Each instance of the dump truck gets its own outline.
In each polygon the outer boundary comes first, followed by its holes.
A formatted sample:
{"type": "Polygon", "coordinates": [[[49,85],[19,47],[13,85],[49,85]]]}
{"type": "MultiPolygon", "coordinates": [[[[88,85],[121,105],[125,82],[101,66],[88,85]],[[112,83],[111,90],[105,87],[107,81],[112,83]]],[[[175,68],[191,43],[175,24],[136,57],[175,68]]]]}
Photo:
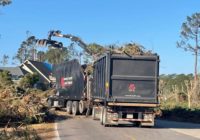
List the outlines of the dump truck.
{"type": "Polygon", "coordinates": [[[85,66],[81,65],[77,60],[71,60],[55,66],[53,72],[56,78],[57,92],[55,96],[49,97],[48,102],[51,107],[58,107],[65,108],[68,113],[72,113],[74,115],[81,114],[85,114],[88,110],[92,110],[92,115],[93,119],[99,119],[102,125],[106,126],[111,125],[116,125],[126,122],[124,121],[132,122],[138,125],[143,126],[154,126],[155,108],[159,105],[158,98],[159,58],[158,54],[150,55],[136,55],[116,54],[111,52],[107,52],[101,57],[96,60],[93,65],[93,71],[91,75],[86,74],[84,70],[85,66]]]}
{"type": "Polygon", "coordinates": [[[94,63],[94,67],[93,78],[91,84],[92,89],[91,96],[93,103],[93,119],[100,119],[101,124],[105,125],[117,125],[122,122],[125,121],[133,122],[141,126],[154,126],[155,111],[154,109],[159,105],[158,100],[158,87],[159,65],[159,56],[155,54],[156,55],[144,56],[130,56],[123,54],[114,54],[108,53],[100,58],[94,63]]]}

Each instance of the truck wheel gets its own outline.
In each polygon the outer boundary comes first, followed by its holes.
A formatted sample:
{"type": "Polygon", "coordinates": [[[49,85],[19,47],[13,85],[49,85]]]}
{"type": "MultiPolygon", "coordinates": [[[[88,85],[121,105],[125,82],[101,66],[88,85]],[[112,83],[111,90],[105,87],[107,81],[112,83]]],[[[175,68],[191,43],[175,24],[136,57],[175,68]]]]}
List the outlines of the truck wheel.
{"type": "Polygon", "coordinates": [[[140,127],[142,127],[141,122],[135,122],[136,127],[142,128],[140,127]]]}
{"type": "Polygon", "coordinates": [[[67,101],[67,103],[66,107],[67,113],[71,114],[72,112],[72,101],[67,101]]]}
{"type": "Polygon", "coordinates": [[[105,127],[108,126],[107,121],[107,110],[104,106],[103,111],[103,115],[102,120],[103,118],[102,123],[105,127]]]}
{"type": "Polygon", "coordinates": [[[103,108],[101,108],[100,119],[100,124],[103,125],[103,108]]]}
{"type": "Polygon", "coordinates": [[[84,103],[85,102],[81,100],[79,103],[79,110],[80,114],[82,114],[86,111],[86,107],[84,103]]]}
{"type": "Polygon", "coordinates": [[[97,120],[97,114],[96,107],[93,107],[92,112],[92,116],[93,120],[97,120]]]}
{"type": "Polygon", "coordinates": [[[75,117],[78,113],[79,111],[79,105],[78,101],[73,101],[72,106],[72,113],[75,117]]]}

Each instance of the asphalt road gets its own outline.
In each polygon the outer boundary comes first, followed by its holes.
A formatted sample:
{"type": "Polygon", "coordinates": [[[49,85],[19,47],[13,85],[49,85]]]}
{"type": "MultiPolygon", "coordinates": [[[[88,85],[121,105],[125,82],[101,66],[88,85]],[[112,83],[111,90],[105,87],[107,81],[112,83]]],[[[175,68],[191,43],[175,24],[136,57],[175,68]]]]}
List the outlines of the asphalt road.
{"type": "Polygon", "coordinates": [[[80,117],[74,117],[76,118],[71,118],[57,122],[57,126],[59,137],[58,139],[63,140],[199,140],[200,138],[200,123],[199,125],[187,123],[180,123],[176,122],[166,121],[157,120],[156,122],[156,126],[153,128],[140,128],[129,125],[121,125],[117,127],[105,127],[101,125],[99,121],[95,121],[90,118],[80,117]]]}

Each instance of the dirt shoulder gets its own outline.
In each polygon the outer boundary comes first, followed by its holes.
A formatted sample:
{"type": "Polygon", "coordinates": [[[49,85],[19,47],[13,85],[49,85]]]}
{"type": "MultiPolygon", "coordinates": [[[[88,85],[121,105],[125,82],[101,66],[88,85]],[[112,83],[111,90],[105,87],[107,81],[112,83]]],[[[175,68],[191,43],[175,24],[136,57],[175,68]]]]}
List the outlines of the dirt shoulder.
{"type": "Polygon", "coordinates": [[[57,130],[56,131],[55,126],[57,124],[53,123],[41,123],[43,124],[38,124],[30,125],[29,127],[35,130],[37,134],[41,140],[54,140],[52,139],[56,138],[57,130]]]}
{"type": "Polygon", "coordinates": [[[46,123],[31,125],[31,126],[35,131],[36,129],[36,132],[41,139],[42,140],[55,140],[58,136],[57,127],[56,129],[57,122],[64,120],[69,118],[69,117],[66,112],[62,111],[55,111],[55,115],[57,116],[54,121],[55,122],[50,123],[46,123]]]}
{"type": "Polygon", "coordinates": [[[43,123],[37,124],[23,125],[19,126],[15,126],[10,124],[4,127],[0,128],[0,140],[9,139],[7,140],[17,139],[21,140],[24,139],[41,140],[54,140],[58,138],[58,134],[56,126],[59,121],[61,121],[69,118],[69,117],[66,112],[62,111],[57,111],[53,110],[52,112],[54,120],[53,120],[50,122],[43,123]]]}

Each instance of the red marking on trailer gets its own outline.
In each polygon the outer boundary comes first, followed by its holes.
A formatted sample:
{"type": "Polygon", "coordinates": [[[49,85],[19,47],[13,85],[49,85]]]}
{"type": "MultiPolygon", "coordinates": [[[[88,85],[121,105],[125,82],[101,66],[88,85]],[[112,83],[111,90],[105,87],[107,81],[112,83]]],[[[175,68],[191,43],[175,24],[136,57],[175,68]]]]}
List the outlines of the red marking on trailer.
{"type": "Polygon", "coordinates": [[[64,77],[62,77],[60,82],[61,86],[61,87],[65,87],[65,82],[64,77]]]}
{"type": "Polygon", "coordinates": [[[136,90],[135,84],[131,83],[130,85],[129,83],[129,92],[135,92],[135,88],[136,90]]]}

